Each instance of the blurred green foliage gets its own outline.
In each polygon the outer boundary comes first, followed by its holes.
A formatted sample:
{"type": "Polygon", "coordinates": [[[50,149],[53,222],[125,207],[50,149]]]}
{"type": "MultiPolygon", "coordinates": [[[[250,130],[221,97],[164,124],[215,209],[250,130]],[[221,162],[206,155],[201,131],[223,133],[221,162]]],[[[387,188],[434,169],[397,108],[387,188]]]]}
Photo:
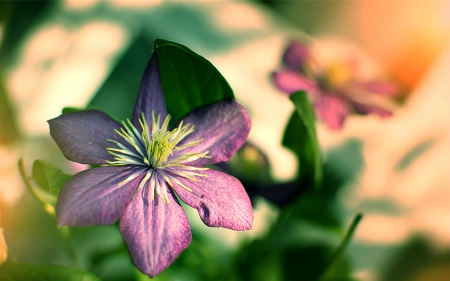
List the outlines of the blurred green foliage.
{"type": "Polygon", "coordinates": [[[100,281],[100,279],[93,274],[75,269],[70,267],[63,266],[49,265],[23,264],[21,263],[7,262],[0,266],[0,279],[6,281],[53,281],[57,280],[74,281],[100,281]]]}

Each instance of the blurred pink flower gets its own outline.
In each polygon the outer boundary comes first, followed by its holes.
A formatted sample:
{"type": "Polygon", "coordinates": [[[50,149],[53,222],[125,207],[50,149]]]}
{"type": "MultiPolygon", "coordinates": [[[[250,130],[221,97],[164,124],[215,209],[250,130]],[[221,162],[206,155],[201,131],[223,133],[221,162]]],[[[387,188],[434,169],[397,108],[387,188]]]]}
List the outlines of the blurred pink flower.
{"type": "Polygon", "coordinates": [[[385,100],[396,95],[397,91],[396,85],[389,81],[370,77],[364,73],[362,57],[358,56],[357,52],[338,53],[335,57],[318,53],[304,43],[292,42],[284,53],[283,60],[284,68],[272,74],[275,84],[279,89],[288,94],[301,90],[307,93],[318,117],[327,124],[330,129],[336,130],[341,128],[347,115],[353,113],[362,115],[373,113],[383,117],[391,116],[391,110],[383,104],[385,100]]]}

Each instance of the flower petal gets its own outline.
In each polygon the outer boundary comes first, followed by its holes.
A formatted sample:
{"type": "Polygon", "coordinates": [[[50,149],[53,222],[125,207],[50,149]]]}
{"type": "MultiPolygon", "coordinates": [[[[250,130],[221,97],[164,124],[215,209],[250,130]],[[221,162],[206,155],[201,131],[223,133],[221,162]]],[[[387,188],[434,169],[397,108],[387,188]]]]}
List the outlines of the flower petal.
{"type": "Polygon", "coordinates": [[[292,42],[288,47],[284,55],[283,56],[283,60],[286,66],[292,69],[296,70],[300,70],[302,67],[305,61],[309,58],[310,54],[310,53],[309,49],[307,45],[299,42],[292,42]]]}
{"type": "Polygon", "coordinates": [[[302,91],[309,92],[314,90],[317,88],[314,82],[308,79],[304,76],[296,72],[288,70],[284,70],[272,73],[272,76],[277,87],[281,90],[289,94],[291,94],[297,91],[304,90],[302,91]]]}
{"type": "Polygon", "coordinates": [[[251,123],[247,110],[242,106],[233,100],[224,100],[192,111],[183,119],[185,124],[189,123],[196,126],[194,132],[189,135],[179,143],[179,146],[203,138],[205,139],[199,144],[174,153],[172,157],[176,157],[180,153],[193,152],[197,152],[201,153],[209,151],[208,156],[211,158],[201,158],[187,163],[190,165],[205,165],[224,161],[228,161],[243,144],[246,140],[250,131],[251,123]]]}
{"type": "Polygon", "coordinates": [[[365,104],[352,101],[352,105],[357,113],[363,115],[373,113],[378,115],[382,117],[388,117],[392,116],[392,112],[379,106],[375,105],[365,104]]]}
{"type": "Polygon", "coordinates": [[[106,147],[115,147],[112,143],[106,140],[110,139],[123,142],[118,134],[114,130],[120,130],[121,125],[116,121],[101,111],[95,110],[86,110],[83,111],[65,114],[48,121],[50,128],[50,133],[53,138],[67,159],[76,162],[86,164],[106,164],[105,160],[114,161],[114,156],[107,152],[106,147]]]}
{"type": "Polygon", "coordinates": [[[330,129],[336,130],[341,128],[346,117],[349,113],[349,109],[347,103],[341,98],[336,96],[324,94],[320,97],[314,105],[316,112],[321,120],[322,120],[327,124],[330,129]]]}
{"type": "Polygon", "coordinates": [[[359,87],[363,90],[370,93],[377,94],[381,96],[391,97],[395,96],[398,92],[398,88],[394,83],[386,81],[376,80],[360,84],[359,87]]]}
{"type": "Polygon", "coordinates": [[[139,184],[145,173],[141,167],[103,167],[95,168],[83,171],[75,175],[65,183],[61,189],[56,207],[56,214],[59,226],[67,225],[76,226],[87,226],[99,224],[103,224],[107,225],[112,224],[122,215],[125,209],[130,202],[139,184]]]}
{"type": "Polygon", "coordinates": [[[192,193],[173,181],[174,189],[180,198],[187,204],[192,207],[197,209],[201,219],[206,225],[214,227],[222,227],[234,230],[248,230],[252,228],[253,218],[252,208],[249,197],[241,183],[235,178],[222,172],[214,170],[201,171],[208,177],[197,177],[197,183],[188,179],[177,177],[180,182],[191,189],[192,193]]]}
{"type": "Polygon", "coordinates": [[[161,81],[159,66],[157,58],[156,53],[154,52],[148,64],[143,76],[137,98],[134,107],[132,121],[136,128],[141,128],[138,120],[141,116],[142,113],[144,113],[146,117],[148,125],[151,126],[152,122],[152,112],[154,109],[155,115],[160,114],[163,121],[167,114],[167,112],[161,81]]]}
{"type": "Polygon", "coordinates": [[[120,230],[127,245],[133,262],[140,271],[152,277],[154,277],[171,264],[180,253],[183,250],[188,246],[191,240],[191,234],[189,224],[184,211],[170,189],[167,190],[170,199],[170,204],[164,204],[158,195],[154,200],[150,200],[149,188],[142,188],[129,205],[121,219],[120,226],[120,230]]]}

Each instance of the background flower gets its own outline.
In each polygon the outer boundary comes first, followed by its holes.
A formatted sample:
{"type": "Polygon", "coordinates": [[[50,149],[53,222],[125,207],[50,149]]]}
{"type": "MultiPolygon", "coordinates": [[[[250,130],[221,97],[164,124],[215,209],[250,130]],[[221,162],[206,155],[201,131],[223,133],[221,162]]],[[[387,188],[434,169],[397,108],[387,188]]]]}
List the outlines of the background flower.
{"type": "Polygon", "coordinates": [[[395,96],[398,92],[396,85],[392,82],[378,78],[372,73],[373,77],[370,76],[370,68],[365,65],[369,63],[367,58],[353,48],[335,42],[325,41],[314,43],[319,46],[310,47],[303,43],[296,41],[289,44],[283,56],[284,69],[273,73],[273,77],[276,87],[288,94],[298,91],[303,91],[307,92],[314,107],[318,117],[326,123],[328,127],[335,130],[341,128],[347,115],[351,113],[362,114],[374,113],[384,117],[391,115],[392,105],[384,98],[395,96]]]}

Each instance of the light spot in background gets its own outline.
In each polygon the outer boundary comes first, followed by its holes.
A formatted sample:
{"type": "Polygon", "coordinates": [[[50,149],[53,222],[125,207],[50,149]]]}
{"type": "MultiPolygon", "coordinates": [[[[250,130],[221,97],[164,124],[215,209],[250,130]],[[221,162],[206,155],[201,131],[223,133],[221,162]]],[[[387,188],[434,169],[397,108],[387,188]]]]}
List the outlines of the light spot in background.
{"type": "Polygon", "coordinates": [[[361,226],[359,238],[375,243],[400,242],[414,235],[422,234],[437,247],[443,248],[450,246],[450,239],[448,235],[449,223],[449,216],[450,180],[448,174],[450,167],[449,161],[450,149],[450,122],[448,114],[450,108],[448,95],[450,91],[448,81],[450,66],[449,52],[445,52],[437,62],[424,80],[418,86],[406,104],[396,112],[392,118],[377,124],[351,122],[347,130],[356,131],[365,143],[364,152],[367,167],[362,175],[358,184],[344,191],[346,199],[341,201],[349,210],[365,212],[362,207],[366,201],[387,199],[394,203],[402,211],[402,215],[395,219],[386,215],[377,214],[375,218],[370,219],[374,212],[373,210],[367,213],[363,220],[365,227],[361,226]],[[398,172],[397,164],[416,147],[433,139],[433,145],[421,154],[405,168],[398,172]],[[382,236],[382,231],[386,232],[387,237],[382,236]]]}
{"type": "Polygon", "coordinates": [[[87,9],[92,7],[96,5],[102,1],[100,0],[64,0],[63,3],[64,6],[69,9],[78,10],[87,9]]]}
{"type": "Polygon", "coordinates": [[[410,226],[408,220],[404,218],[400,217],[389,217],[384,215],[374,214],[366,214],[363,218],[357,229],[355,236],[355,240],[360,242],[380,244],[397,244],[401,243],[407,239],[410,234],[410,226]]]}
{"type": "Polygon", "coordinates": [[[267,18],[263,16],[263,13],[247,3],[233,2],[235,3],[227,3],[219,6],[215,4],[214,15],[212,16],[218,25],[223,27],[227,32],[240,31],[250,30],[254,29],[261,30],[265,30],[268,26],[267,22],[267,18]]]}
{"type": "Polygon", "coordinates": [[[288,97],[276,89],[271,80],[270,73],[275,70],[280,60],[282,47],[285,42],[283,37],[278,34],[235,47],[231,52],[214,57],[208,57],[227,80],[234,92],[238,101],[248,109],[252,122],[252,126],[248,140],[262,149],[269,159],[273,174],[276,180],[287,180],[294,177],[297,169],[295,155],[282,146],[281,142],[286,124],[294,108],[288,97]]]}
{"type": "Polygon", "coordinates": [[[24,192],[24,186],[18,170],[18,159],[22,156],[21,149],[21,145],[17,144],[1,145],[0,148],[0,167],[0,212],[11,207],[20,199],[24,192]]]}
{"type": "Polygon", "coordinates": [[[6,245],[3,233],[3,230],[0,226],[0,264],[2,264],[7,258],[8,253],[7,249],[7,245],[6,245]]]}
{"type": "Polygon", "coordinates": [[[417,84],[426,73],[442,51],[449,45],[450,22],[449,1],[356,1],[355,6],[356,10],[353,18],[356,24],[351,27],[357,29],[359,39],[367,46],[368,51],[381,60],[384,65],[406,84],[411,86],[417,84]]]}
{"type": "Polygon", "coordinates": [[[368,270],[359,270],[361,271],[357,271],[351,276],[357,280],[366,281],[375,281],[377,280],[374,275],[372,271],[368,270]]]}
{"type": "Polygon", "coordinates": [[[115,7],[120,8],[147,8],[156,6],[164,2],[166,0],[108,0],[107,3],[115,7]]]}
{"type": "Polygon", "coordinates": [[[24,49],[22,59],[17,66],[11,73],[8,82],[9,89],[18,106],[19,123],[26,135],[40,133],[48,133],[48,126],[46,121],[59,115],[63,107],[84,107],[107,76],[117,57],[129,43],[130,39],[128,34],[122,26],[107,21],[93,21],[73,29],[54,24],[41,27],[33,34],[24,49]]]}

